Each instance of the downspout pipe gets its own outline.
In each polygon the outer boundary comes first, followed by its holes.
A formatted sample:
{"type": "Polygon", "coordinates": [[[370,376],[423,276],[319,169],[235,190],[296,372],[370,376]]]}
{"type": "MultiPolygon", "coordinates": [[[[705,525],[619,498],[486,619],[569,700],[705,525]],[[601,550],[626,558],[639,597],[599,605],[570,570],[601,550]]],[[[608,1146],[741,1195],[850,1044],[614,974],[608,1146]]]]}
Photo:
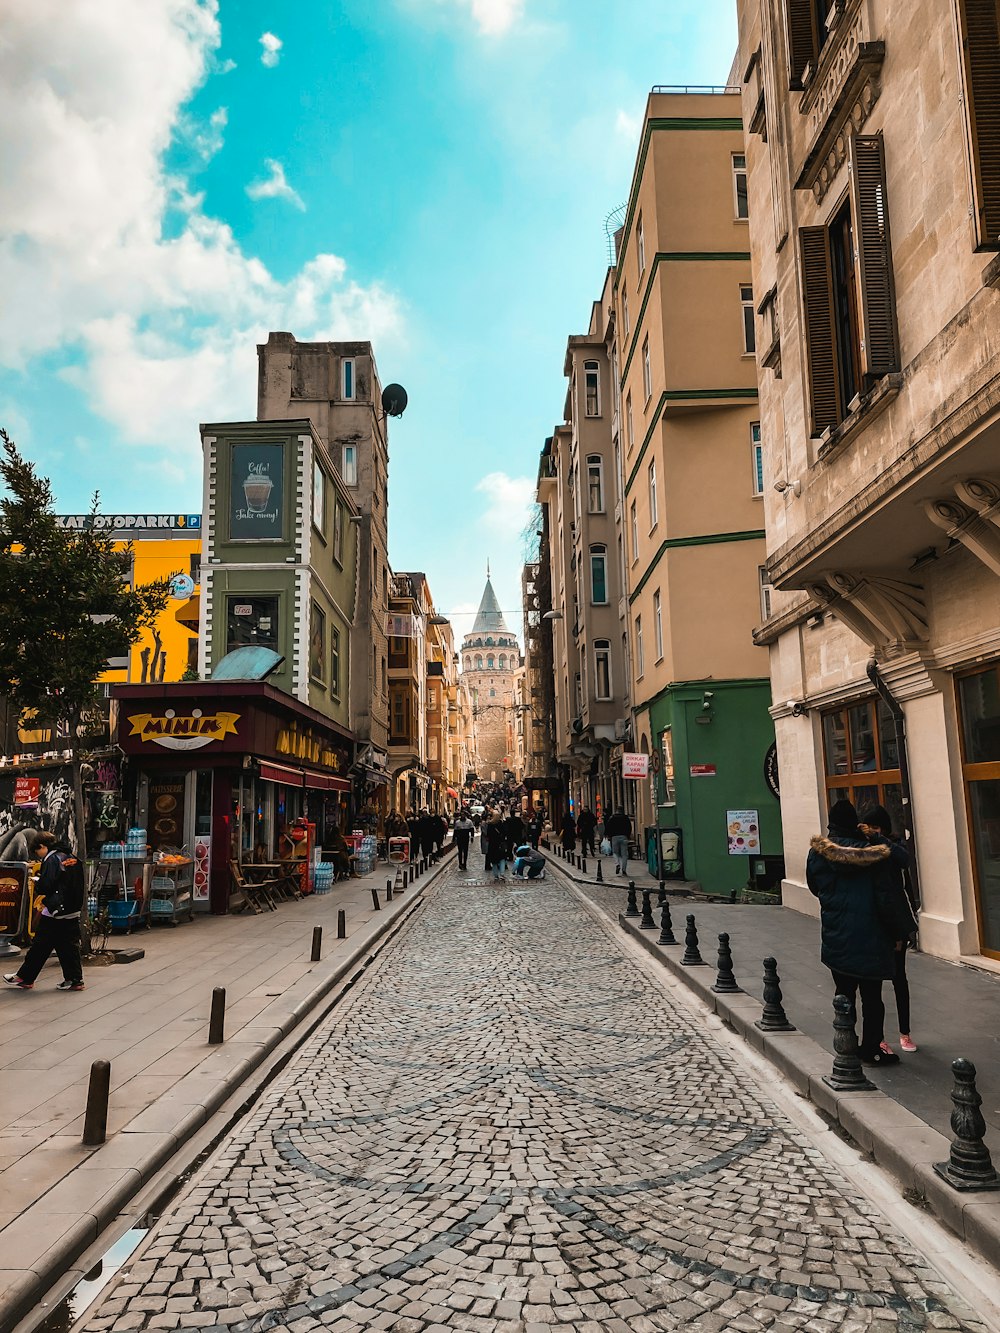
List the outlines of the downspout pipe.
{"type": "Polygon", "coordinates": [[[903,837],[911,858],[910,878],[918,908],[922,902],[911,797],[908,754],[906,738],[904,710],[880,672],[876,658],[871,658],[866,667],[867,676],[892,715],[898,752],[902,803],[903,837]]]}

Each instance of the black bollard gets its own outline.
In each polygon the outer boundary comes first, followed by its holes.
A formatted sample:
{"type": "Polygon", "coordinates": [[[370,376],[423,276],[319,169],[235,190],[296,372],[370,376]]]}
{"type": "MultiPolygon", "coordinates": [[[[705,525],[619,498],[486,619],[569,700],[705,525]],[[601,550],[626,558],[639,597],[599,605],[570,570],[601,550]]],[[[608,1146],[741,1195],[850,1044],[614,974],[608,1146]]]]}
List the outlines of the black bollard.
{"type": "Polygon", "coordinates": [[[626,917],[638,917],[640,914],[638,907],[635,882],[631,879],[628,883],[628,889],[627,906],[625,914],[626,917]]]}
{"type": "Polygon", "coordinates": [[[666,902],[666,893],[665,882],[662,878],[659,882],[658,891],[658,905],[661,906],[666,902]]]}
{"type": "Polygon", "coordinates": [[[834,1013],[834,1060],[831,1076],[824,1076],[823,1081],[836,1091],[857,1092],[876,1090],[875,1086],[864,1074],[858,1052],[857,1038],[855,1028],[856,1014],[854,1005],[848,996],[836,994],[833,1001],[834,1013]]]}
{"type": "Polygon", "coordinates": [[[700,953],[696,922],[694,914],[688,914],[686,918],[685,949],[680,962],[686,966],[701,966],[705,963],[700,953]]]}
{"type": "Polygon", "coordinates": [[[317,926],[313,928],[312,936],[311,955],[310,962],[317,962],[321,960],[322,944],[322,937],[323,931],[322,926],[317,926]]]}
{"type": "Polygon", "coordinates": [[[980,1109],[983,1100],[976,1087],[976,1069],[970,1060],[960,1058],[951,1062],[955,1082],[951,1096],[953,1107],[950,1119],[951,1128],[956,1137],[952,1142],[948,1162],[933,1165],[936,1173],[959,1191],[968,1191],[995,1189],[1000,1187],[1000,1176],[994,1168],[989,1151],[984,1142],[986,1123],[980,1109]]]}
{"type": "Polygon", "coordinates": [[[587,873],[587,862],[585,857],[581,857],[581,870],[584,875],[588,874],[587,873]]]}
{"type": "Polygon", "coordinates": [[[393,899],[393,881],[388,878],[386,886],[386,901],[390,903],[393,899]]]}
{"type": "Polygon", "coordinates": [[[756,1022],[756,1026],[764,1031],[795,1031],[795,1027],[789,1021],[783,1008],[782,995],[776,960],[772,957],[763,959],[763,1005],[761,1019],[756,1022]]]}
{"type": "Polygon", "coordinates": [[[671,914],[668,902],[665,898],[661,906],[660,921],[660,935],[657,942],[661,945],[677,945],[678,942],[673,932],[671,914]]]}
{"type": "Polygon", "coordinates": [[[737,983],[734,975],[732,955],[730,947],[730,936],[726,933],[720,933],[718,937],[718,955],[717,978],[711,989],[717,993],[742,993],[742,989],[737,983]]]}
{"type": "Polygon", "coordinates": [[[226,997],[226,988],[214,988],[212,995],[208,1044],[221,1044],[224,1040],[224,1032],[226,997]]]}
{"type": "Polygon", "coordinates": [[[656,929],[651,907],[651,896],[648,888],[642,889],[642,914],[639,928],[643,930],[651,930],[656,929]]]}
{"type": "Polygon", "coordinates": [[[338,911],[338,918],[337,939],[344,939],[347,937],[346,924],[346,912],[343,908],[338,911]]]}
{"type": "Polygon", "coordinates": [[[84,1146],[101,1146],[106,1139],[111,1067],[110,1062],[103,1060],[92,1062],[88,1091],[82,1142],[84,1146]]]}
{"type": "Polygon", "coordinates": [[[377,888],[372,888],[371,892],[374,910],[380,910],[381,905],[377,888]]]}
{"type": "Polygon", "coordinates": [[[597,861],[596,878],[596,882],[603,883],[602,863],[599,857],[597,861]]]}

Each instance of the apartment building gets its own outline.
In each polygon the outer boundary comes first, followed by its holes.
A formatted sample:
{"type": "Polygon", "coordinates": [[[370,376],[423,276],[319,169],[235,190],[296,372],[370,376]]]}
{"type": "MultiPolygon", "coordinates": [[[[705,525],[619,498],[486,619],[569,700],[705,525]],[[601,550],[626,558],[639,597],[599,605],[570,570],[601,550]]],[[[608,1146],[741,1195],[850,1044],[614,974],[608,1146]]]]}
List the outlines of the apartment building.
{"type": "Polygon", "coordinates": [[[544,617],[551,608],[551,573],[549,553],[548,509],[544,505],[541,509],[542,525],[539,531],[538,559],[525,564],[522,571],[522,602],[525,648],[524,684],[523,690],[525,739],[524,744],[524,781],[533,805],[541,804],[554,813],[561,808],[562,782],[554,760],[553,745],[555,703],[552,622],[544,617]]]}
{"type": "Polygon", "coordinates": [[[781,854],[779,801],[764,779],[767,754],[774,741],[767,657],[752,635],[761,618],[765,553],[757,391],[756,299],[751,276],[744,142],[739,91],[692,93],[654,90],[648,99],[613,279],[621,432],[621,493],[634,733],[629,749],[650,755],[651,778],[635,783],[635,820],[640,831],[656,828],[680,833],[684,875],[712,893],[726,894],[748,881],[748,857],[729,842],[730,812],[752,812],[758,838],[753,853],[781,854]]]}
{"type": "Polygon", "coordinates": [[[922,948],[949,958],[1000,959],[1000,298],[1000,23],[996,4],[967,0],[924,6],[890,0],[738,0],[756,335],[762,358],[760,420],[771,602],[756,641],[770,650],[787,860],[784,901],[812,912],[803,877],[809,838],[824,826],[829,802],[847,796],[861,807],[879,800],[912,839],[922,896],[922,948]]]}
{"type": "Polygon", "coordinates": [[[389,592],[388,639],[389,722],[388,733],[391,807],[402,813],[431,807],[432,802],[432,778],[428,766],[428,654],[427,635],[428,621],[434,613],[429,585],[423,572],[391,574],[389,592]]]}

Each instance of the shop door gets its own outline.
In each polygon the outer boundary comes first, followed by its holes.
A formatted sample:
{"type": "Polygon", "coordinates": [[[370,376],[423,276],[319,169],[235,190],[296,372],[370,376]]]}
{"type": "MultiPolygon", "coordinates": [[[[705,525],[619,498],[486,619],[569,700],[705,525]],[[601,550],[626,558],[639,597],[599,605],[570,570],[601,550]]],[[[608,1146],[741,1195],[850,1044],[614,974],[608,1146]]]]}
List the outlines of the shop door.
{"type": "Polygon", "coordinates": [[[995,664],[960,677],[957,683],[962,726],[963,770],[971,842],[973,851],[980,946],[984,955],[1000,959],[1000,665],[995,664]]]}

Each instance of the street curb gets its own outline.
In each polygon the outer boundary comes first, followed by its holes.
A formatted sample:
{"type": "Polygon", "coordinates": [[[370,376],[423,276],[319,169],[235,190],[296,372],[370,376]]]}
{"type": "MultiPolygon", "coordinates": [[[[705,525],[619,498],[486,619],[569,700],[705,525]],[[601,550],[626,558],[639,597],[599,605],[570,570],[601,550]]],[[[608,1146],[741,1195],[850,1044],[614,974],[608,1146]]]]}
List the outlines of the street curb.
{"type": "MultiPolygon", "coordinates": [[[[8,1248],[0,1262],[0,1270],[18,1271],[19,1239],[25,1259],[22,1276],[5,1287],[0,1315],[0,1333],[11,1333],[61,1278],[65,1279],[75,1263],[178,1151],[194,1137],[296,1028],[357,968],[388,934],[395,932],[421,904],[425,891],[449,867],[453,848],[448,847],[439,863],[406,889],[398,910],[391,906],[383,922],[317,982],[308,986],[311,976],[303,977],[284,994],[297,1002],[276,1023],[267,1018],[252,1021],[102,1145],[93,1149],[80,1148],[81,1162],[6,1227],[8,1248]],[[29,1255],[31,1235],[48,1236],[48,1247],[29,1255]]],[[[68,1285],[69,1291],[86,1270],[82,1268],[68,1285]]]]}
{"type": "Polygon", "coordinates": [[[1000,1269],[1000,1189],[968,1194],[956,1191],[935,1173],[933,1164],[949,1160],[950,1141],[884,1092],[836,1093],[822,1079],[832,1069],[832,1055],[803,1032],[764,1032],[755,1026],[761,1011],[760,1002],[745,994],[716,994],[711,988],[715,975],[714,967],[685,967],[680,963],[681,948],[657,945],[655,932],[641,930],[634,919],[618,914],[619,925],[677,979],[702,1000],[708,1008],[776,1066],[801,1094],[843,1129],[860,1150],[893,1176],[906,1194],[914,1195],[929,1206],[935,1217],[993,1266],[1000,1269]]]}
{"type": "MultiPolygon", "coordinates": [[[[626,892],[630,876],[619,877],[612,874],[600,881],[577,873],[577,868],[557,854],[551,846],[541,843],[539,849],[549,862],[562,873],[564,877],[576,885],[610,888],[620,888],[626,892]]],[[[700,881],[676,880],[667,879],[665,883],[665,890],[668,896],[679,899],[702,900],[713,901],[713,896],[704,894],[700,881]]],[[[643,887],[649,888],[651,892],[658,891],[658,882],[654,881],[644,886],[637,884],[637,892],[641,894],[643,887]]],[[[644,861],[636,863],[645,867],[644,861]]]]}

